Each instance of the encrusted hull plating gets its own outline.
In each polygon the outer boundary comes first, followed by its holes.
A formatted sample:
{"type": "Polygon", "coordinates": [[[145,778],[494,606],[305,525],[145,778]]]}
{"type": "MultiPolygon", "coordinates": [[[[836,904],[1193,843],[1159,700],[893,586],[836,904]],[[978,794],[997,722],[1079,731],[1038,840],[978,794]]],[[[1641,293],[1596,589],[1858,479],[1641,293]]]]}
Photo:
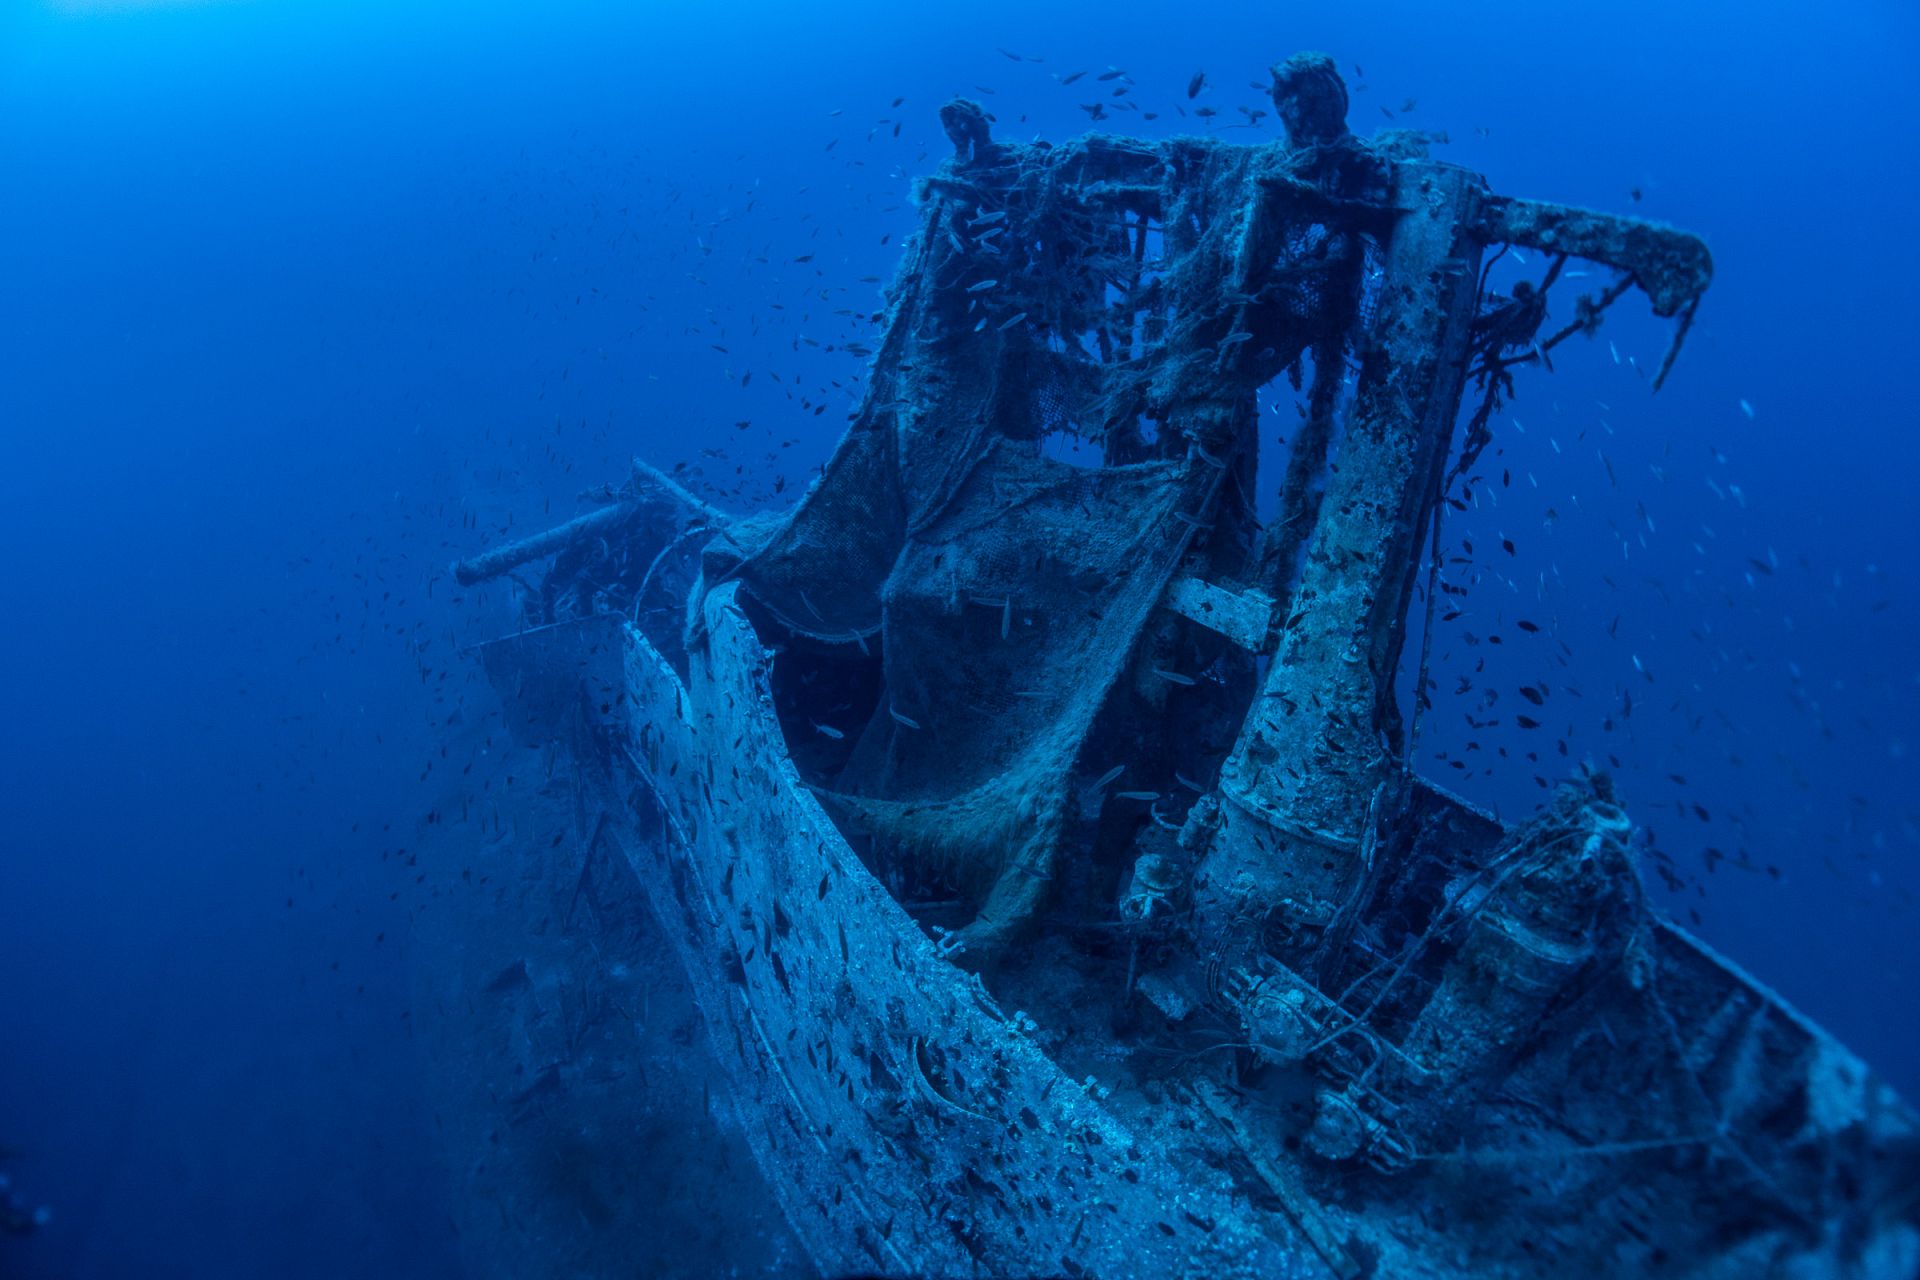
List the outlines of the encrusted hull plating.
{"type": "MultiPolygon", "coordinates": [[[[638,629],[612,615],[538,629],[488,645],[485,661],[522,734],[565,744],[582,785],[581,843],[605,839],[626,859],[685,965],[762,1171],[822,1274],[955,1275],[1400,1276],[1537,1274],[1507,1254],[1516,1237],[1567,1230],[1632,1243],[1644,1231],[1592,1220],[1595,1212],[1662,1214],[1661,1185],[1704,1176],[1691,1154],[1654,1142],[1658,1173],[1623,1189],[1617,1168],[1592,1179],[1600,1155],[1568,1156],[1547,1143],[1505,1155],[1546,1161],[1563,1203],[1512,1204],[1489,1216],[1483,1198],[1507,1179],[1471,1161],[1400,1180],[1401,1194],[1343,1194],[1340,1178],[1300,1164],[1285,1135],[1235,1088],[1203,1079],[1108,1105],[1101,1082],[1074,1079],[1037,1042],[1034,1020],[1002,1008],[874,878],[815,799],[788,755],[768,684],[772,658],[727,589],[707,597],[685,682],[638,629]]],[[[1913,1141],[1914,1115],[1838,1045],[1677,927],[1659,922],[1654,967],[1688,1026],[1686,1042],[1728,1128],[1798,1092],[1808,1098],[1804,1143],[1913,1141]]],[[[1890,1218],[1856,1239],[1806,1234],[1786,1220],[1674,1262],[1673,1274],[1907,1277],[1920,1253],[1914,1229],[1890,1218]]],[[[1517,1076],[1528,1107],[1618,1107],[1619,1095],[1594,1087],[1589,1039],[1549,1051],[1517,1076]],[[1528,1097],[1528,1083],[1559,1082],[1558,1095],[1528,1097]]],[[[1423,800],[1458,837],[1493,843],[1498,825],[1438,792],[1423,800]]],[[[1702,1195],[1702,1219],[1722,1213],[1726,1187],[1702,1195]]],[[[1510,1133],[1497,1106],[1482,1118],[1495,1132],[1510,1133]]],[[[1661,1064],[1648,1060],[1639,1070],[1653,1088],[1661,1064]]]]}

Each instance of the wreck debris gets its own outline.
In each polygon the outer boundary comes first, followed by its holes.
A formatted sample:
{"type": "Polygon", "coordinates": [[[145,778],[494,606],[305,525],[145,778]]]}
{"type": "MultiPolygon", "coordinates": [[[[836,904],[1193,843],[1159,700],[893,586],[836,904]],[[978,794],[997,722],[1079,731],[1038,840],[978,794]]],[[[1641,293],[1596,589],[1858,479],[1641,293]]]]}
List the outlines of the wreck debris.
{"type": "Polygon", "coordinates": [[[609,495],[617,500],[557,527],[455,563],[452,574],[460,585],[470,586],[507,573],[526,564],[572,550],[600,539],[634,538],[652,542],[646,530],[636,531],[630,527],[637,521],[664,510],[691,528],[716,530],[724,526],[726,518],[640,459],[633,459],[633,477],[624,493],[609,495]]]}
{"type": "Polygon", "coordinates": [[[478,576],[559,551],[517,634],[485,650],[525,735],[563,743],[607,820],[594,831],[631,863],[676,940],[794,1227],[822,1268],[1019,1275],[1039,1259],[1067,1274],[1530,1276],[1675,1268],[1714,1280],[1772,1266],[1899,1277],[1920,1255],[1920,1119],[1844,1050],[1646,905],[1634,863],[1634,828],[1602,775],[1582,775],[1514,831],[1414,776],[1394,689],[1424,543],[1431,575],[1446,483],[1476,456],[1518,366],[1537,363],[1636,286],[1684,333],[1711,275],[1704,244],[1669,227],[1494,195],[1477,174],[1430,160],[1418,135],[1355,138],[1332,60],[1301,54],[1272,73],[1287,144],[1090,137],[1058,146],[998,143],[977,103],[941,110],[955,156],[923,184],[923,221],[894,282],[866,398],[817,484],[783,516],[731,522],[640,467],[615,505],[468,566],[478,576]],[[1308,405],[1268,528],[1255,515],[1260,393],[1285,377],[1308,405]],[[1622,273],[1543,340],[1552,291],[1575,255],[1622,273]],[[1492,298],[1485,267],[1511,244],[1552,255],[1541,282],[1492,298]],[[1451,470],[1452,428],[1469,387],[1481,394],[1451,470]],[[1098,467],[1062,461],[1067,439],[1093,445],[1098,467]],[[1514,1222],[1479,1212],[1483,1197],[1507,1198],[1514,1222]]]}
{"type": "Polygon", "coordinates": [[[1478,180],[1465,171],[1409,162],[1398,168],[1392,205],[1401,215],[1385,248],[1381,297],[1341,451],[1341,468],[1331,481],[1271,673],[1222,772],[1221,796],[1227,820],[1202,865],[1202,912],[1261,912],[1287,898],[1311,911],[1332,902],[1347,875],[1369,797],[1396,765],[1394,747],[1399,725],[1391,694],[1421,532],[1438,494],[1438,475],[1457,405],[1479,252],[1470,232],[1483,204],[1478,180]],[[1343,856],[1274,854],[1275,840],[1303,840],[1343,856]],[[1294,883],[1290,868],[1313,867],[1309,882],[1294,883]]]}
{"type": "Polygon", "coordinates": [[[1350,96],[1332,58],[1322,53],[1302,52],[1271,68],[1272,81],[1271,96],[1292,148],[1303,149],[1326,145],[1350,137],[1346,120],[1350,96]]]}
{"type": "Polygon", "coordinates": [[[1216,1084],[1203,1080],[1194,1082],[1192,1089],[1197,1101],[1229,1137],[1238,1152],[1256,1172],[1267,1189],[1279,1200],[1282,1210],[1307,1237],[1335,1280],[1356,1280],[1366,1274],[1366,1268],[1346,1249],[1333,1227],[1324,1218],[1294,1176],[1265,1153],[1256,1140],[1250,1140],[1239,1127],[1236,1109],[1216,1084]]]}

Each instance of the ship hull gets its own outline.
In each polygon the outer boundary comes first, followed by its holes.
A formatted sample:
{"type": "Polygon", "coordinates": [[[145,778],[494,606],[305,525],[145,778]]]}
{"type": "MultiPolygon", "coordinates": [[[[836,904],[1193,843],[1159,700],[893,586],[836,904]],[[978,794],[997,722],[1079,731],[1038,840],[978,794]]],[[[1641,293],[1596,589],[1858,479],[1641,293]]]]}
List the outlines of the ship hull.
{"type": "MultiPolygon", "coordinates": [[[[1496,1102],[1478,1110],[1472,1148],[1386,1180],[1297,1160],[1298,1136],[1271,1106],[1205,1075],[1114,1098],[1081,1068],[1125,1059],[1074,1050],[1022,1012],[1006,1013],[871,873],[815,798],[789,754],[771,692],[772,657],[728,586],[706,594],[678,671],[640,629],[610,614],[534,629],[484,647],[486,667],[522,737],[560,745],[576,771],[576,841],[624,860],[684,968],[753,1155],[802,1246],[822,1274],[1045,1276],[1536,1276],[1555,1252],[1578,1268],[1658,1253],[1700,1280],[1751,1274],[1907,1279],[1920,1263],[1920,1239],[1897,1207],[1842,1221],[1830,1190],[1860,1175],[1887,1195],[1887,1153],[1910,1152],[1920,1131],[1911,1110],[1843,1048],[1755,981],[1667,920],[1652,920],[1645,984],[1568,1014],[1588,1031],[1542,1036],[1509,1082],[1521,1106],[1496,1102]],[[1570,1144],[1568,1134],[1617,1132],[1621,1125],[1680,1137],[1570,1144]],[[1486,1201],[1510,1196],[1527,1210],[1485,1217],[1486,1201]],[[1692,1214],[1667,1213],[1664,1197],[1697,1193],[1692,1214]],[[1720,1131],[1695,1134],[1687,1117],[1711,1114],[1720,1131]]],[[[1500,823],[1425,785],[1415,795],[1423,826],[1470,856],[1505,837],[1500,823]]],[[[1026,986],[1042,1024],[1072,1011],[1047,1006],[1040,987],[1026,986]]]]}
{"type": "Polygon", "coordinates": [[[627,858],[686,967],[757,1158],[796,1233],[823,1274],[1325,1276],[1311,1243],[1283,1218],[1247,1215],[1227,1180],[1162,1136],[1133,1133],[1095,1097],[1096,1084],[1072,1081],[988,995],[977,977],[956,966],[864,866],[809,791],[787,754],[768,686],[769,655],[726,588],[707,597],[685,682],[638,629],[614,617],[543,628],[489,645],[485,661],[525,731],[571,737],[587,800],[581,818],[627,858]]]}

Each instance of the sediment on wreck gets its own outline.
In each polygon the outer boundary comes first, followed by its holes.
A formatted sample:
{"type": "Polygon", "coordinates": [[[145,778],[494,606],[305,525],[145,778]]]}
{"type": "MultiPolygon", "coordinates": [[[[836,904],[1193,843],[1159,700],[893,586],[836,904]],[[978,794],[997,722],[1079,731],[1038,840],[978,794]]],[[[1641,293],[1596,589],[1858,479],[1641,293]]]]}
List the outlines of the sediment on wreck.
{"type": "Polygon", "coordinates": [[[1002,143],[980,105],[957,100],[941,112],[955,155],[921,186],[921,222],[890,288],[865,400],[818,481],[789,512],[726,518],[641,468],[586,521],[471,564],[474,577],[555,552],[554,570],[524,591],[526,625],[484,654],[522,729],[566,757],[688,971],[788,1221],[822,1270],[1119,1273],[1535,1277],[1675,1268],[1700,1278],[1843,1267],[1890,1279],[1920,1255],[1920,1122],[1867,1068],[1752,979],[1649,908],[1639,888],[1633,823],[1604,775],[1582,769],[1537,817],[1510,829],[1409,771],[1426,680],[1404,725],[1393,694],[1422,577],[1429,603],[1447,485],[1470,473],[1518,379],[1637,288],[1683,337],[1712,275],[1699,238],[1652,223],[1502,196],[1407,133],[1355,138],[1332,61],[1304,54],[1273,69],[1282,144],[1088,137],[1059,145],[1002,143]],[[1275,514],[1260,520],[1260,397],[1284,378],[1304,403],[1275,514]],[[1543,253],[1540,278],[1495,294],[1486,265],[1514,244],[1543,253]],[[1574,256],[1614,273],[1554,328],[1574,256]]]}

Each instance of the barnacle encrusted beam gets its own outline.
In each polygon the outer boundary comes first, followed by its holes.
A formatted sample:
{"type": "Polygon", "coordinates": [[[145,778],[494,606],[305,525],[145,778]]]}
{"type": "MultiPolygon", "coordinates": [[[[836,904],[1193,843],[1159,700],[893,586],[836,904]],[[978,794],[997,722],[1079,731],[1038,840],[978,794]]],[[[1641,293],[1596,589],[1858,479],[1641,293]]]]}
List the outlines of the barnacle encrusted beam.
{"type": "Polygon", "coordinates": [[[1397,167],[1392,202],[1400,214],[1386,247],[1385,274],[1336,473],[1331,477],[1272,668],[1221,774],[1221,827],[1200,871],[1201,910],[1225,931],[1227,919],[1282,902],[1321,925],[1350,877],[1372,794],[1398,772],[1394,742],[1400,729],[1392,692],[1421,532],[1438,496],[1438,480],[1459,401],[1482,244],[1473,231],[1486,194],[1481,179],[1466,170],[1427,162],[1405,162],[1397,167]]]}

